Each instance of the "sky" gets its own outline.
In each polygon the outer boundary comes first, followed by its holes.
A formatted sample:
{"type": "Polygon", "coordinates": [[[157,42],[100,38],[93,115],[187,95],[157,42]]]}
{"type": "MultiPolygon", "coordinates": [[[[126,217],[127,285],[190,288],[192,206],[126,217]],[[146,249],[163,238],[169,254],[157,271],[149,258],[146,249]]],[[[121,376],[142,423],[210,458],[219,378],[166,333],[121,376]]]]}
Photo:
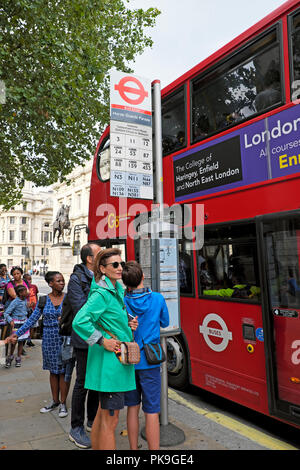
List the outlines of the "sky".
{"type": "Polygon", "coordinates": [[[137,57],[135,62],[129,65],[134,69],[134,74],[152,80],[159,79],[163,88],[187,71],[236,37],[284,3],[284,0],[178,0],[129,0],[128,7],[132,9],[137,8],[147,9],[151,7],[157,7],[161,12],[156,21],[156,27],[145,30],[154,42],[152,49],[147,48],[143,54],[137,57]]]}

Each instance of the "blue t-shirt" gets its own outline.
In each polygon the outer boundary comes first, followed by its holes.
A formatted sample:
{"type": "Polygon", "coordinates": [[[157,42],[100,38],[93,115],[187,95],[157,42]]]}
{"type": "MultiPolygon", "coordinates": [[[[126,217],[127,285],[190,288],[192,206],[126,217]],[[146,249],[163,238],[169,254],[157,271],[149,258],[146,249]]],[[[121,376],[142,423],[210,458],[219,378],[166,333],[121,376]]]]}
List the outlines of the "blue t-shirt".
{"type": "Polygon", "coordinates": [[[5,287],[10,281],[10,279],[8,275],[6,275],[5,279],[4,277],[0,277],[0,297],[3,297],[5,287]]]}
{"type": "Polygon", "coordinates": [[[134,339],[139,344],[141,352],[141,359],[139,363],[135,365],[135,369],[147,369],[159,367],[159,365],[148,364],[144,351],[143,343],[160,343],[160,327],[164,328],[169,325],[169,314],[165,299],[162,294],[153,291],[149,288],[143,288],[141,289],[136,289],[130,292],[127,292],[124,299],[128,313],[134,317],[138,315],[138,327],[134,333],[134,339]]]}

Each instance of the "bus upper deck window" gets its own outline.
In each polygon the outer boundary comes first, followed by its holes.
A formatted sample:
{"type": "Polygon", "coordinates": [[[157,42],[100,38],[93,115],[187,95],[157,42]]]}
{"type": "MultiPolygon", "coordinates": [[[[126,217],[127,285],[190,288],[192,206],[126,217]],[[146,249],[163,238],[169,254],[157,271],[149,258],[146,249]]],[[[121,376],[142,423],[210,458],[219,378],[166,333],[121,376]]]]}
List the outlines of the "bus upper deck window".
{"type": "Polygon", "coordinates": [[[162,132],[163,154],[165,155],[183,148],[186,144],[186,123],[185,100],[185,96],[184,87],[181,90],[162,100],[162,132]]]}
{"type": "Polygon", "coordinates": [[[282,103],[283,90],[281,76],[281,59],[278,28],[273,30],[238,51],[192,81],[192,140],[197,141],[249,118],[253,115],[264,111],[282,103]]]}
{"type": "Polygon", "coordinates": [[[292,18],[291,29],[292,29],[291,34],[291,92],[292,100],[300,99],[300,12],[292,18]]]}

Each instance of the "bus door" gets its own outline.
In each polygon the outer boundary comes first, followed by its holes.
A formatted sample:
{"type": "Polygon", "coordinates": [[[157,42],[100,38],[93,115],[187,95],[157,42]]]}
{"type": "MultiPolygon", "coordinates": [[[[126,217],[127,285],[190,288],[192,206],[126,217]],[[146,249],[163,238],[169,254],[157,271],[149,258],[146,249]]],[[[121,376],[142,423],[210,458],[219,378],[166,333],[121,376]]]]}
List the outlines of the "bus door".
{"type": "Polygon", "coordinates": [[[263,320],[269,403],[270,414],[295,424],[300,424],[300,212],[290,212],[257,217],[259,238],[261,267],[263,320]]]}

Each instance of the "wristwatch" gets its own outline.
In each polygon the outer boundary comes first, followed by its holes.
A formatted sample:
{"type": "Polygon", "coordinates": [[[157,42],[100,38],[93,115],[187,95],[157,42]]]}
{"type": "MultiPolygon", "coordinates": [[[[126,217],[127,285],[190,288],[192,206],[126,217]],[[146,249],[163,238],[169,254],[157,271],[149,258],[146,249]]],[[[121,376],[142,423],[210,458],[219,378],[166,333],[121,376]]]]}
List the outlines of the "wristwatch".
{"type": "Polygon", "coordinates": [[[104,337],[102,336],[98,339],[97,344],[99,344],[101,347],[103,345],[104,337]]]}

